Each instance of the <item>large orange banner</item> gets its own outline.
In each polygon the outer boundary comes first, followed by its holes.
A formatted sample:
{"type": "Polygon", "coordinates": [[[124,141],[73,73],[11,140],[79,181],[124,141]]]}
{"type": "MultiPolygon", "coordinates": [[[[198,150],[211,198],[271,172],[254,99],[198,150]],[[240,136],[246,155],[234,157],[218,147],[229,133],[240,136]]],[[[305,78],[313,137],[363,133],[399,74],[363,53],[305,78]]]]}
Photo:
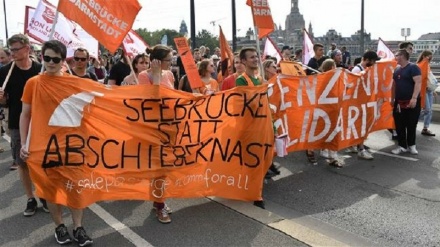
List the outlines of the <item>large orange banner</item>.
{"type": "Polygon", "coordinates": [[[115,88],[93,83],[89,80],[72,77],[53,77],[44,75],[31,79],[37,80],[32,106],[32,120],[30,136],[30,156],[28,162],[38,196],[57,203],[77,208],[82,208],[97,201],[130,199],[147,200],[162,200],[166,198],[187,198],[214,196],[243,200],[256,200],[260,198],[263,178],[272,161],[274,137],[266,86],[256,87],[242,87],[208,96],[195,97],[191,94],[151,85],[141,85],[115,88]]]}
{"type": "Polygon", "coordinates": [[[141,8],[141,7],[137,0],[112,1],[104,0],[59,0],[58,9],[67,18],[78,23],[82,28],[95,38],[112,53],[116,51],[131,28],[136,17],[141,8]]]}
{"type": "Polygon", "coordinates": [[[287,135],[287,151],[293,151],[309,149],[327,148],[333,150],[338,150],[363,142],[370,132],[383,129],[392,129],[394,125],[391,102],[392,76],[395,66],[395,62],[383,62],[375,65],[364,75],[357,75],[341,68],[336,69],[322,74],[309,76],[293,76],[281,75],[270,80],[275,84],[269,91],[271,109],[274,113],[274,124],[278,135],[287,135]]]}

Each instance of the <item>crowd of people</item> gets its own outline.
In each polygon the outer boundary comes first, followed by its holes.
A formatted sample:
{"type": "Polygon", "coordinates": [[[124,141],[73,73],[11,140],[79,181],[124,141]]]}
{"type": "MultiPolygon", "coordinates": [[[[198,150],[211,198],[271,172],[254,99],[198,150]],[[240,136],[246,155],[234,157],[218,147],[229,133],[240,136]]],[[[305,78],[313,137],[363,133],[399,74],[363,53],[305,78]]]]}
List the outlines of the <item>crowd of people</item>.
{"type": "MultiPolygon", "coordinates": [[[[45,42],[42,47],[41,56],[33,56],[28,37],[17,33],[8,40],[9,49],[0,49],[0,85],[7,83],[5,89],[0,91],[0,99],[2,106],[8,109],[8,132],[11,138],[11,143],[13,163],[9,169],[18,170],[24,191],[28,199],[23,215],[28,217],[34,215],[37,209],[38,203],[34,195],[32,182],[26,162],[29,155],[26,144],[31,114],[32,97],[38,88],[38,78],[41,72],[49,76],[76,76],[93,80],[89,83],[103,83],[116,86],[126,86],[142,84],[163,86],[167,88],[205,95],[213,94],[222,90],[228,90],[238,86],[256,86],[264,84],[279,73],[278,62],[275,58],[269,57],[261,64],[264,71],[260,71],[260,56],[254,47],[246,47],[234,54],[234,63],[228,67],[228,75],[223,77],[220,61],[220,49],[216,47],[211,55],[209,48],[202,46],[193,50],[193,55],[203,86],[196,88],[191,88],[181,59],[172,48],[162,45],[147,48],[146,53],[137,55],[130,62],[121,48],[112,56],[107,54],[91,57],[86,49],[78,48],[72,58],[66,58],[66,47],[60,42],[53,40],[45,42]],[[39,61],[44,61],[44,69],[39,61]]],[[[424,122],[423,135],[435,136],[428,128],[432,117],[433,91],[435,86],[426,89],[426,106],[421,110],[421,71],[417,65],[408,61],[413,45],[409,42],[403,42],[395,54],[398,65],[394,72],[393,114],[396,128],[397,147],[391,151],[396,155],[406,152],[417,155],[416,142],[416,126],[422,112],[424,122]]],[[[365,69],[374,65],[379,58],[375,51],[366,51],[357,63],[351,64],[351,55],[344,47],[340,51],[334,43],[325,57],[324,45],[316,43],[313,48],[315,55],[306,66],[307,75],[322,73],[339,67],[350,69],[352,73],[360,74],[365,73],[365,69]]],[[[86,232],[82,224],[83,210],[70,208],[73,224],[73,232],[71,236],[61,216],[62,206],[40,198],[44,211],[49,212],[55,225],[55,238],[60,245],[76,241],[81,246],[92,244],[93,240],[86,232]]],[[[164,201],[157,201],[152,204],[160,223],[170,223],[172,211],[164,201]]],[[[329,165],[338,168],[343,167],[336,150],[320,150],[320,155],[328,159],[329,165]]],[[[343,151],[357,153],[359,158],[370,160],[374,158],[364,143],[360,144],[343,151]]],[[[296,50],[293,55],[289,46],[282,48],[282,60],[301,62],[302,50],[296,50]]],[[[272,164],[266,175],[266,179],[280,174],[279,168],[272,164]]],[[[306,150],[306,156],[311,164],[316,165],[317,161],[314,150],[306,150]]],[[[420,56],[417,62],[432,60],[432,52],[424,51],[420,56]]],[[[254,205],[264,208],[263,198],[254,202],[254,205]]],[[[429,75],[433,85],[437,84],[434,76],[429,75]]]]}

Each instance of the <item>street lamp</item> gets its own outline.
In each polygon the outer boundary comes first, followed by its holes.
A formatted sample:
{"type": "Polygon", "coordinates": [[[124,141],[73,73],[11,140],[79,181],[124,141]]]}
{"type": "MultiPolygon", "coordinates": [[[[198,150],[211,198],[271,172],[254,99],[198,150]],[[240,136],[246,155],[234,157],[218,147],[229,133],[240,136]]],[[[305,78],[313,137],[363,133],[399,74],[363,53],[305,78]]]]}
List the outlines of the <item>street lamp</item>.
{"type": "Polygon", "coordinates": [[[410,36],[411,32],[411,29],[409,28],[402,28],[401,31],[401,36],[405,38],[405,42],[406,41],[408,36],[410,36]]]}

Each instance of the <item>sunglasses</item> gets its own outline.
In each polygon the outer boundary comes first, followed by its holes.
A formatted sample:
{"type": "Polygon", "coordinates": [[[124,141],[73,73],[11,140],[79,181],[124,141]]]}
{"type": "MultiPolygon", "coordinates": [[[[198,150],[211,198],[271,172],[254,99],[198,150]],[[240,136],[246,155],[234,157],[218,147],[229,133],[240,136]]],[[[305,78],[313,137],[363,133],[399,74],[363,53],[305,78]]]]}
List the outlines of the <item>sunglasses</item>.
{"type": "Polygon", "coordinates": [[[56,64],[61,63],[59,62],[63,59],[59,57],[57,57],[43,56],[44,63],[45,62],[50,63],[48,62],[52,61],[56,64]]]}
{"type": "Polygon", "coordinates": [[[84,62],[88,59],[86,58],[74,57],[75,62],[76,61],[80,61],[84,62]]]}
{"type": "Polygon", "coordinates": [[[10,51],[15,53],[16,52],[17,52],[27,46],[23,46],[19,48],[13,48],[9,49],[10,51]]]}

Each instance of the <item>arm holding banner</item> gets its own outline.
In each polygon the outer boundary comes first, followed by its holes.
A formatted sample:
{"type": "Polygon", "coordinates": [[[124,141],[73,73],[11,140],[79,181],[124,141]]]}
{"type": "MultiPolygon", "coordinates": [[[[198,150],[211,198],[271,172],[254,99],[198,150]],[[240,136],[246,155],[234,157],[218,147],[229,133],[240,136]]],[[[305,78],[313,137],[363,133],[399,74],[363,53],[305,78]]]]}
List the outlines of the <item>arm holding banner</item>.
{"type": "Polygon", "coordinates": [[[152,75],[152,79],[153,85],[160,85],[161,77],[161,61],[156,59],[155,59],[151,61],[152,75]]]}
{"type": "Polygon", "coordinates": [[[20,115],[20,123],[19,121],[20,132],[21,146],[20,155],[23,160],[25,160],[29,157],[28,147],[26,144],[29,132],[30,121],[31,117],[31,105],[23,102],[22,107],[22,111],[20,115]]]}

